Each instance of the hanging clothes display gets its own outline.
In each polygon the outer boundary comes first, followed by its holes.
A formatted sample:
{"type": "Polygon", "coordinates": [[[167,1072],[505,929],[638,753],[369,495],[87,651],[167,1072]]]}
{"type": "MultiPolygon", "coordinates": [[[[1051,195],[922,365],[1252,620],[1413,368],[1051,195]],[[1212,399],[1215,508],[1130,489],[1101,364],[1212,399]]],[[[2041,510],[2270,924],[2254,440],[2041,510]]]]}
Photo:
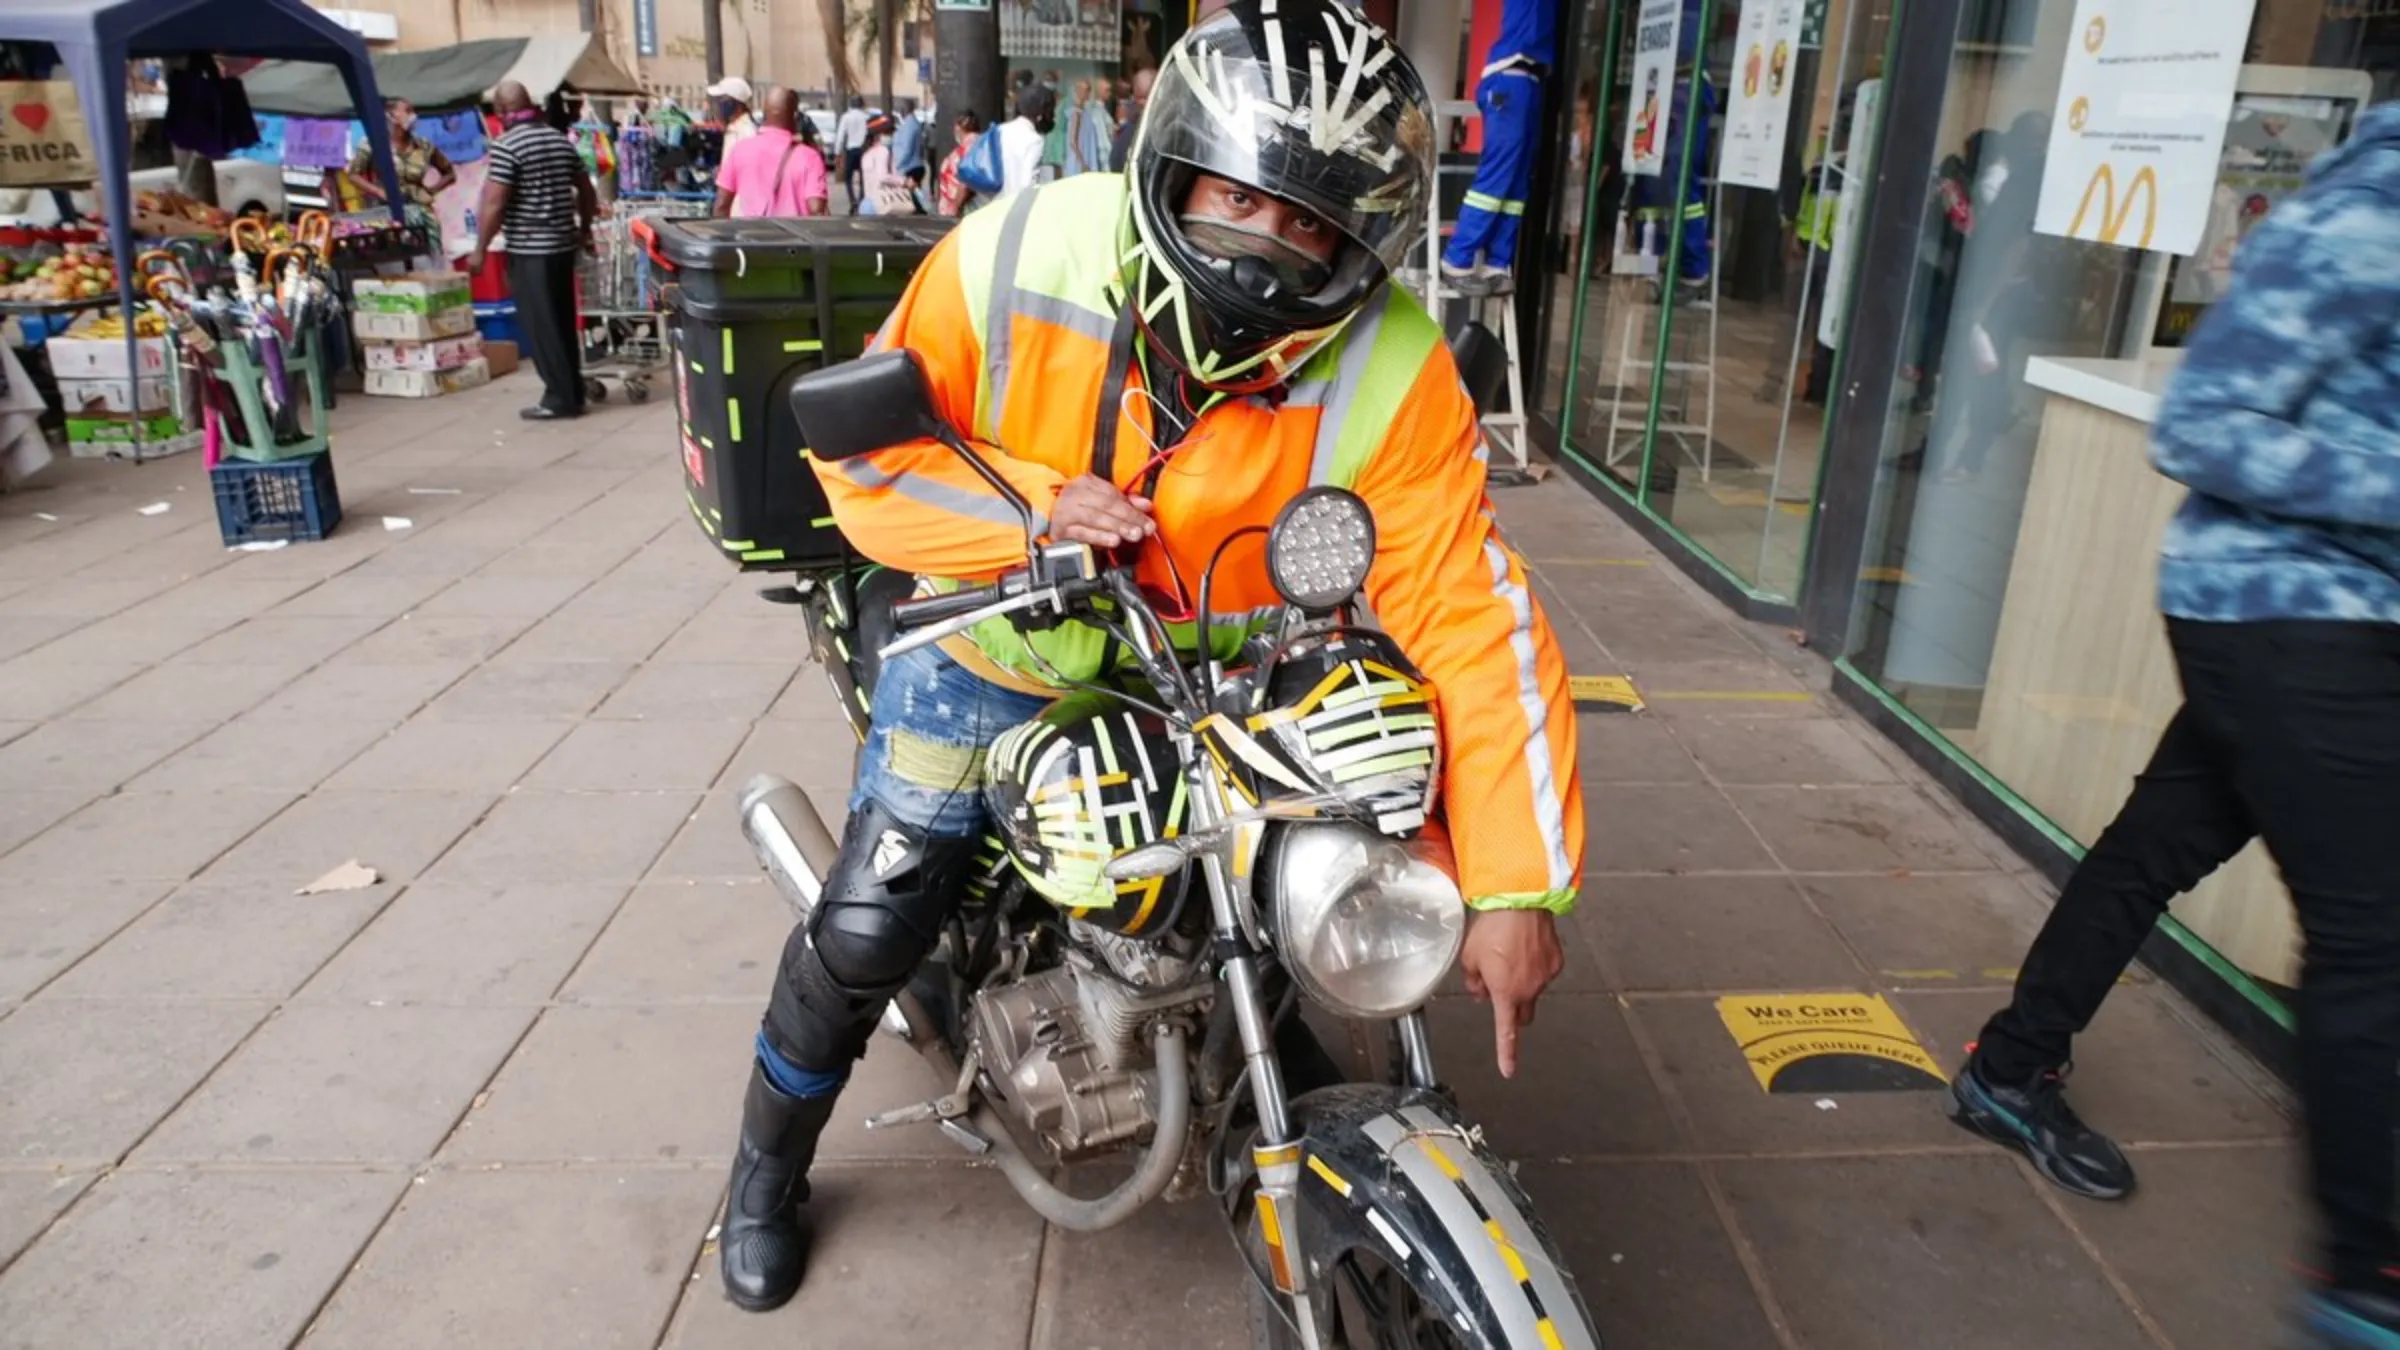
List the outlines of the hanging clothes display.
{"type": "Polygon", "coordinates": [[[614,138],[608,124],[598,119],[586,103],[584,117],[570,128],[569,137],[583,162],[587,173],[597,182],[615,172],[617,163],[614,138]]]}
{"type": "Polygon", "coordinates": [[[660,182],[656,142],[649,128],[641,125],[629,125],[622,130],[617,144],[617,174],[620,193],[649,193],[658,191],[660,182]]]}
{"type": "Polygon", "coordinates": [[[220,159],[259,142],[260,138],[243,83],[225,77],[213,56],[199,55],[179,59],[166,77],[167,107],[163,121],[169,145],[208,159],[220,159]]]}

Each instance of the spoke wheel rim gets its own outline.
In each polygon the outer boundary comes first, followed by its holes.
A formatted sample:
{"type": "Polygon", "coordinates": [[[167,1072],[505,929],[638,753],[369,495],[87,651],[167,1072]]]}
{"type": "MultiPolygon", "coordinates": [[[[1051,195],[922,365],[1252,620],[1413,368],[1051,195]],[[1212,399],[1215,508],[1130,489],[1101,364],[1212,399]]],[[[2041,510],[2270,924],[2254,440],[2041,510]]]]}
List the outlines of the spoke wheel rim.
{"type": "Polygon", "coordinates": [[[1336,1345],[1344,1350],[1464,1350],[1464,1345],[1437,1312],[1426,1304],[1401,1271],[1367,1253],[1353,1252],[1344,1256],[1334,1270],[1336,1345]]]}

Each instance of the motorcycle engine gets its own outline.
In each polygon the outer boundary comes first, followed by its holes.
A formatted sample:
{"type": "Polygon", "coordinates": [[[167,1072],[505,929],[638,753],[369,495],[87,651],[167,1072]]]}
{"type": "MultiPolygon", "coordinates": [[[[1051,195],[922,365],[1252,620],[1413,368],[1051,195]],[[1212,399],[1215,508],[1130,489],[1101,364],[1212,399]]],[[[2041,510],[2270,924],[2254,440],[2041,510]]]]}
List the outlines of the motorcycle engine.
{"type": "Polygon", "coordinates": [[[1061,965],[976,995],[971,1039],[991,1093],[1064,1163],[1108,1153],[1140,1137],[1155,1121],[1149,1029],[1159,1019],[1203,1007],[1214,995],[1214,983],[1200,978],[1197,958],[1173,954],[1160,944],[1136,941],[1078,922],[1069,922],[1070,947],[1061,965]]]}

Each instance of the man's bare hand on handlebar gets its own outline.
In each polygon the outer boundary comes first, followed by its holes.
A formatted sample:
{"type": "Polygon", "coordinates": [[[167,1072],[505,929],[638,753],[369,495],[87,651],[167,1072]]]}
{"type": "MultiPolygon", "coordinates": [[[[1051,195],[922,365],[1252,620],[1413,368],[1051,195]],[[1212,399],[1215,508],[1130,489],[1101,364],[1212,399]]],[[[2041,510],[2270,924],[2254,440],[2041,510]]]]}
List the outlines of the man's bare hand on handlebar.
{"type": "Polygon", "coordinates": [[[1156,533],[1156,524],[1150,515],[1154,504],[1146,497],[1125,493],[1104,479],[1087,474],[1065,482],[1050,513],[1050,538],[1057,541],[1078,542],[1105,549],[1138,542],[1156,533]]]}

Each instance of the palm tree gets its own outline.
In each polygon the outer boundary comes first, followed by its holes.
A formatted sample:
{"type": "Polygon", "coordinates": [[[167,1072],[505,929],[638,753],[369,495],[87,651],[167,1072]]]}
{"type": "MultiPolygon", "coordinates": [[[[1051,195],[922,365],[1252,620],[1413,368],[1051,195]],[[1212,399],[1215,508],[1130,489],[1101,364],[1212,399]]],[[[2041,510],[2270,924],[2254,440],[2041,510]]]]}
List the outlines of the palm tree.
{"type": "MultiPolygon", "coordinates": [[[[848,26],[858,47],[875,55],[879,69],[882,106],[888,113],[894,107],[893,80],[903,26],[909,22],[929,23],[931,19],[931,0],[851,0],[848,26]]],[[[840,0],[820,0],[825,5],[835,5],[840,0]]]]}

